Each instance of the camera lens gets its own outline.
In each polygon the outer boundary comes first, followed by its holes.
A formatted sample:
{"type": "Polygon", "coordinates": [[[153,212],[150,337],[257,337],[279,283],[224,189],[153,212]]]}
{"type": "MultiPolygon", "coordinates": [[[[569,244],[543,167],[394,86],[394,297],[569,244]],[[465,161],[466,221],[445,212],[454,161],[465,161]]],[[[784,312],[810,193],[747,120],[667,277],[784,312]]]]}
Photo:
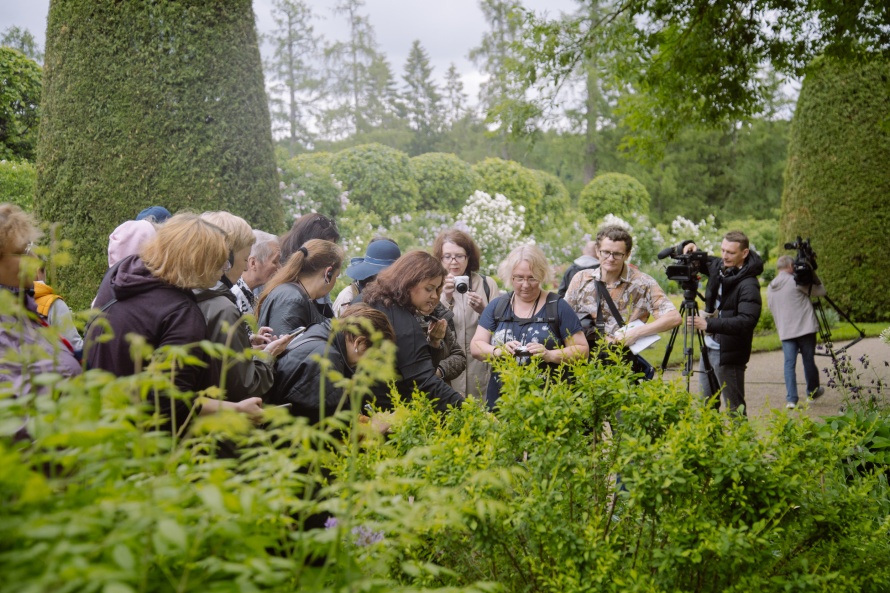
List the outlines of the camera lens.
{"type": "Polygon", "coordinates": [[[458,293],[464,294],[464,293],[468,292],[469,289],[466,283],[458,283],[460,284],[456,284],[455,289],[458,293]]]}

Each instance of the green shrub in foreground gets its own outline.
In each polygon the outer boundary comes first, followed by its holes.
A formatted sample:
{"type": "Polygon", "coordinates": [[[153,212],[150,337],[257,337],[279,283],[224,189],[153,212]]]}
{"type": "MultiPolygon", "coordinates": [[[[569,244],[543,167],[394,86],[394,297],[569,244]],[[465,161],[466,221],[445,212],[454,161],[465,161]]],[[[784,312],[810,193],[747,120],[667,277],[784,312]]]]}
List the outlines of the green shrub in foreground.
{"type": "MultiPolygon", "coordinates": [[[[0,562],[5,569],[0,591],[291,591],[594,591],[887,591],[890,567],[878,560],[889,556],[887,479],[861,465],[863,448],[890,425],[886,415],[819,426],[804,418],[777,413],[756,433],[749,423],[713,411],[677,386],[654,381],[638,385],[621,368],[577,365],[574,383],[548,379],[506,360],[498,364],[506,385],[496,418],[475,400],[442,417],[421,397],[377,418],[392,425],[390,438],[375,437],[347,413],[315,428],[274,409],[266,429],[251,429],[240,416],[200,417],[190,435],[176,440],[139,429],[147,419],[135,403],[172,384],[170,361],[183,354],[175,349],[155,358],[137,377],[117,379],[96,370],[68,383],[47,375],[41,380],[52,393],[24,400],[9,400],[0,388],[0,426],[14,426],[27,413],[32,444],[0,437],[0,562]],[[240,449],[237,461],[215,455],[223,438],[240,449]],[[616,472],[626,489],[615,488],[616,472]]],[[[358,378],[345,384],[353,397],[362,394],[369,377],[389,376],[393,351],[362,362],[358,378]]]]}

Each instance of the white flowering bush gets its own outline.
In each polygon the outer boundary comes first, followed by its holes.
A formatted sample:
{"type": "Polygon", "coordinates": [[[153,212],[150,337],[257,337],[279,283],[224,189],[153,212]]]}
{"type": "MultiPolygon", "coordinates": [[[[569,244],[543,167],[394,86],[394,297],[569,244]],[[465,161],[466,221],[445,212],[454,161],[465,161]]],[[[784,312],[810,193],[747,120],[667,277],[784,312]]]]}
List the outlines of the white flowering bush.
{"type": "Polygon", "coordinates": [[[283,164],[279,172],[281,180],[279,187],[282,196],[285,212],[289,219],[295,219],[305,214],[317,212],[333,218],[339,216],[349,204],[349,192],[344,190],[344,185],[331,173],[329,168],[318,163],[296,157],[283,164]]]}
{"type": "Polygon", "coordinates": [[[370,240],[376,236],[389,236],[386,228],[382,226],[380,218],[374,213],[361,208],[354,204],[347,206],[341,216],[336,219],[341,238],[341,244],[346,252],[347,264],[350,258],[363,256],[370,240]]]}
{"type": "Polygon", "coordinates": [[[679,216],[672,221],[668,232],[667,245],[675,245],[684,240],[690,240],[694,241],[698,249],[714,254],[721,243],[722,234],[716,225],[715,215],[710,215],[697,223],[683,217],[679,216]]]}
{"type": "Polygon", "coordinates": [[[512,248],[520,242],[520,237],[525,227],[524,206],[516,206],[505,196],[501,194],[490,195],[481,191],[476,191],[468,199],[460,213],[458,222],[455,226],[469,233],[481,250],[483,270],[492,273],[512,248]]]}

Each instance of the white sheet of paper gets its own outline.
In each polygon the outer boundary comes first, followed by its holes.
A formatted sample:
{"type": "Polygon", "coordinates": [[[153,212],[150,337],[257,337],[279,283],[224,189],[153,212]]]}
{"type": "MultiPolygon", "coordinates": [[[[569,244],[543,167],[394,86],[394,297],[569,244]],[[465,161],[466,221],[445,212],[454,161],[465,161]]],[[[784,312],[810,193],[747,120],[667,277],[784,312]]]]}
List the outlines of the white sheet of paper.
{"type": "MultiPolygon", "coordinates": [[[[653,344],[661,338],[658,334],[653,334],[655,335],[646,336],[637,339],[629,348],[634,354],[638,354],[653,344]]],[[[624,334],[627,329],[629,329],[644,325],[643,321],[635,320],[615,332],[615,337],[620,339],[624,334]]]]}

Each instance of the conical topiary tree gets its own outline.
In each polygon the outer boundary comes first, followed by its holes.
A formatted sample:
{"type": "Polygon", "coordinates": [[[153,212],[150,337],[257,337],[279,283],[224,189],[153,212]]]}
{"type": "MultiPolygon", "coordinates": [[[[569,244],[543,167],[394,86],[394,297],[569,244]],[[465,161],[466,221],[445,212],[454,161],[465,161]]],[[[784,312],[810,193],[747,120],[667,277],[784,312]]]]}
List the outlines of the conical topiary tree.
{"type": "Polygon", "coordinates": [[[227,210],[241,216],[255,226],[274,233],[283,230],[283,215],[251,0],[223,0],[208,2],[129,0],[52,0],[48,17],[44,90],[38,146],[38,183],[36,205],[41,219],[62,224],[62,235],[73,240],[74,266],[63,269],[55,287],[77,306],[88,305],[107,265],[106,251],[109,232],[149,205],[163,205],[171,211],[227,210]]]}
{"type": "Polygon", "coordinates": [[[798,235],[810,239],[817,254],[818,274],[826,285],[830,297],[859,321],[890,319],[890,276],[886,254],[890,227],[890,132],[887,121],[890,100],[890,62],[878,59],[854,63],[846,63],[822,58],[812,65],[802,86],[791,128],[788,163],[786,167],[779,240],[783,242],[793,241],[798,235]]]}

